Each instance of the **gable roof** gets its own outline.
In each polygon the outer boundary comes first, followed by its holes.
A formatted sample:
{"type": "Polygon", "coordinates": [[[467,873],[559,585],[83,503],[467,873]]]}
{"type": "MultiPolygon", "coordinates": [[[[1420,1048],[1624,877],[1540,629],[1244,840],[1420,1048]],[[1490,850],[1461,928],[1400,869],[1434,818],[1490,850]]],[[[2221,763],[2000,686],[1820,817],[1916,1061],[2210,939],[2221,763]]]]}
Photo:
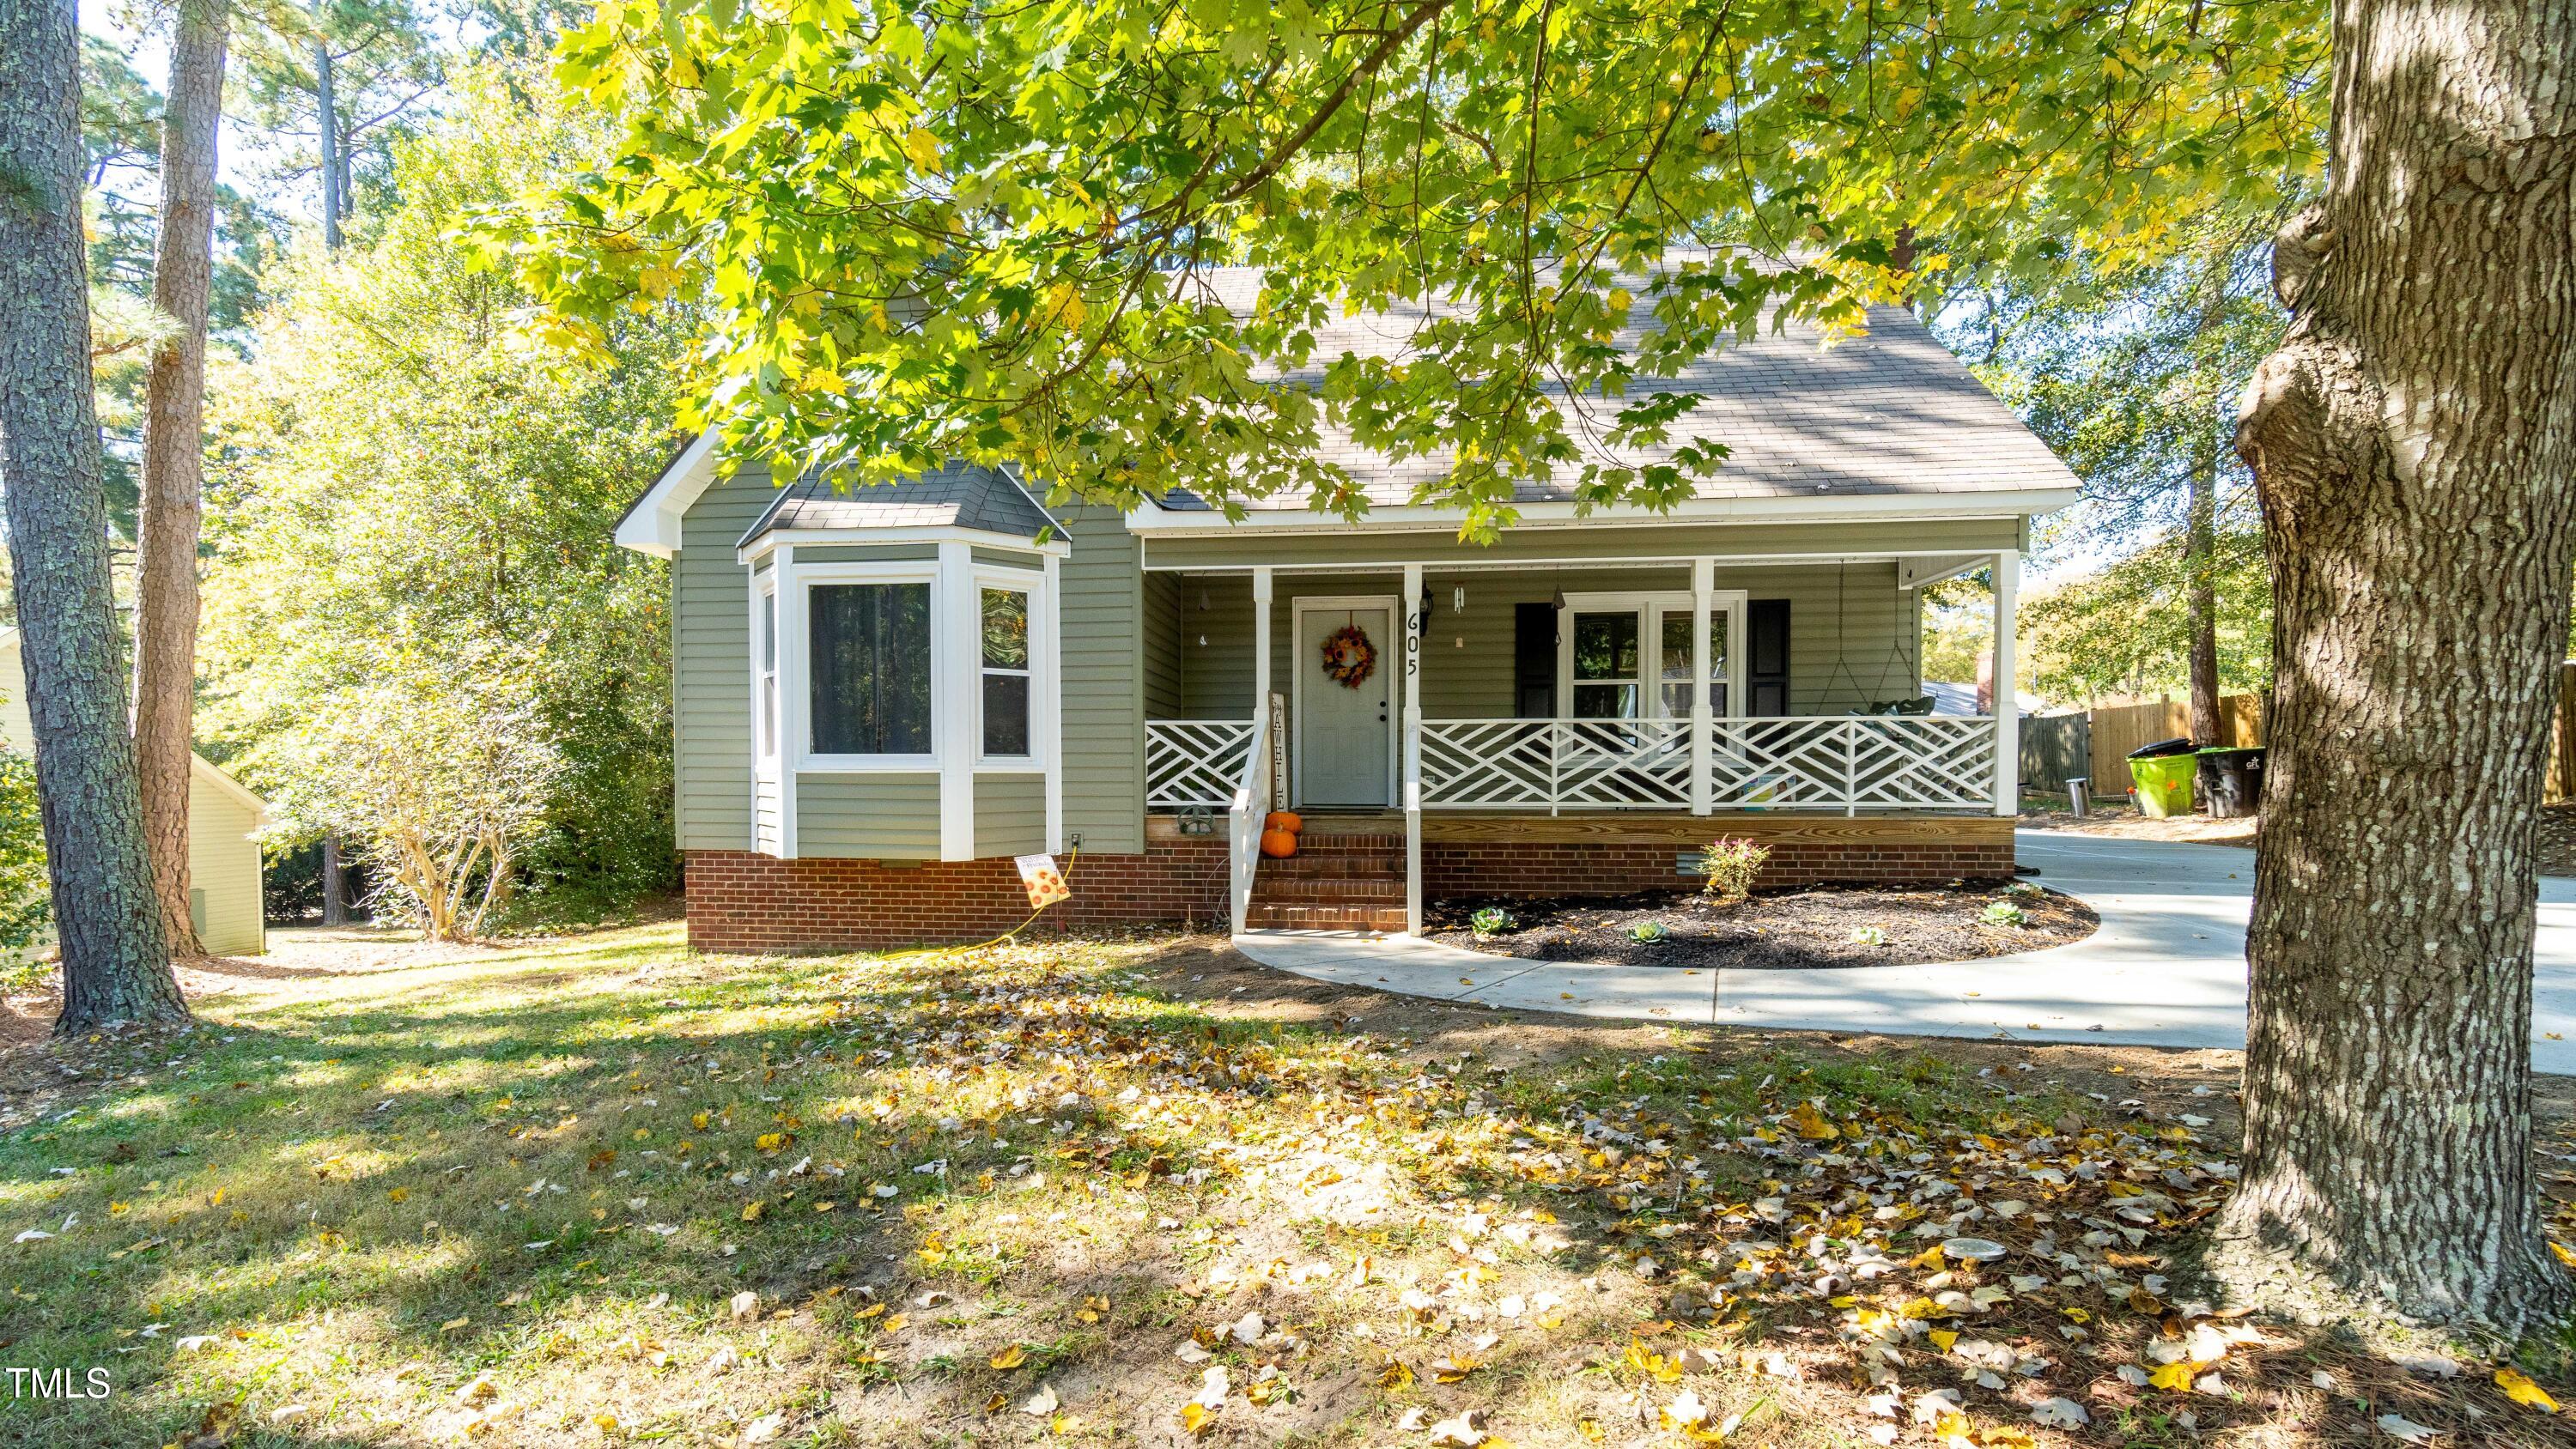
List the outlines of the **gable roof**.
{"type": "MultiPolygon", "coordinates": [[[[1631,400],[1662,391],[1692,395],[1697,401],[1667,428],[1667,442],[1621,448],[1600,441],[1621,400],[1573,397],[1557,384],[1546,389],[1586,459],[1637,467],[1673,461],[1680,445],[1705,437],[1732,450],[1716,475],[1696,480],[1695,495],[1702,500],[2061,492],[2081,487],[2072,472],[1908,310],[1882,306],[1869,308],[1866,334],[1831,344],[1812,323],[1780,321],[1776,307],[1766,310],[1754,339],[1725,346],[1667,377],[1635,379],[1626,390],[1631,400]]],[[[1345,355],[1405,358],[1418,327],[1462,310],[1436,301],[1337,318],[1319,329],[1309,366],[1267,376],[1286,382],[1320,383],[1323,367],[1345,355]]],[[[1344,430],[1325,429],[1319,452],[1362,483],[1373,507],[1404,507],[1418,486],[1444,476],[1454,460],[1447,451],[1398,461],[1359,444],[1344,430]]],[[[1257,299],[1262,274],[1256,268],[1214,268],[1197,280],[1230,308],[1248,311],[1257,299]]],[[[1515,487],[1519,504],[1571,503],[1581,462],[1515,487]]],[[[1643,342],[1649,309],[1641,304],[1614,343],[1631,351],[1643,342]]],[[[1159,503],[1166,512],[1209,512],[1205,499],[1177,490],[1159,503]]],[[[1246,501],[1251,509],[1308,511],[1303,496],[1246,501]]]]}
{"type": "MultiPolygon", "coordinates": [[[[1695,399],[1658,443],[1615,448],[1601,440],[1620,401],[1575,397],[1554,383],[1546,389],[1586,459],[1633,467],[1669,462],[1695,438],[1724,443],[1731,452],[1715,475],[1694,480],[1694,496],[1666,515],[1624,506],[1593,510],[1596,521],[1672,521],[1697,515],[1754,517],[1781,508],[1837,513],[1863,500],[1913,513],[1947,513],[1962,504],[1986,513],[2030,514],[2072,504],[2081,494],[2076,476],[1908,310],[1870,307],[1865,334],[1831,343],[1811,322],[1781,321],[1776,306],[1765,311],[1754,338],[1722,348],[1667,377],[1632,380],[1628,397],[1675,391],[1695,399]]],[[[947,509],[998,524],[992,531],[1026,539],[1047,517],[1009,475],[974,498],[959,494],[953,467],[920,479],[834,494],[802,481],[743,540],[788,528],[940,526],[915,510],[947,509]],[[1006,494],[1016,494],[1034,517],[1022,518],[1006,494]]],[[[1446,475],[1455,459],[1446,451],[1399,460],[1362,445],[1343,428],[1320,428],[1319,454],[1359,480],[1378,526],[1454,523],[1453,509],[1412,507],[1415,490],[1446,475]]],[[[1465,309],[1435,299],[1341,317],[1318,328],[1310,362],[1298,369],[1255,368],[1256,377],[1291,385],[1319,385],[1325,368],[1345,355],[1405,358],[1421,325],[1465,309]]],[[[711,433],[692,442],[617,525],[617,543],[668,558],[679,546],[681,518],[714,479],[717,461],[711,433]]],[[[1131,528],[1191,531],[1220,525],[1221,516],[1206,499],[1183,487],[1130,511],[1131,528]]],[[[1531,521],[1573,514],[1581,461],[1516,485],[1513,499],[1531,521]]],[[[1247,316],[1258,302],[1262,270],[1216,266],[1195,272],[1184,285],[1247,316]]],[[[1312,512],[1303,494],[1243,501],[1258,521],[1273,524],[1350,527],[1312,512]]],[[[1613,343],[1634,350],[1645,337],[1651,309],[1640,306],[1613,343]]],[[[1642,293],[1644,277],[1623,280],[1642,293]]]]}
{"type": "Polygon", "coordinates": [[[1018,540],[1033,540],[1055,522],[1007,472],[982,465],[953,463],[931,473],[896,482],[837,489],[829,479],[812,472],[781,492],[741,539],[742,548],[767,534],[816,530],[951,528],[982,532],[1018,540]]]}

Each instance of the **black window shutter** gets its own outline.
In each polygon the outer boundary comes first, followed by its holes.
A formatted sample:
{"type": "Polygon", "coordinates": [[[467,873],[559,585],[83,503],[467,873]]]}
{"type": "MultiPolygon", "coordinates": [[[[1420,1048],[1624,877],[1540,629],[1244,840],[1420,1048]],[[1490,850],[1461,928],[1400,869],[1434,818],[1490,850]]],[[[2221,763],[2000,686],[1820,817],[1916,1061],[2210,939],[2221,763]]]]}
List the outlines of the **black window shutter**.
{"type": "Polygon", "coordinates": [[[1523,602],[1515,605],[1515,715],[1522,718],[1553,718],[1557,713],[1555,695],[1557,651],[1557,611],[1552,602],[1523,602]]]}
{"type": "Polygon", "coordinates": [[[1785,599],[1749,600],[1747,618],[1747,648],[1748,715],[1774,717],[1789,715],[1790,625],[1790,601],[1785,599]]]}

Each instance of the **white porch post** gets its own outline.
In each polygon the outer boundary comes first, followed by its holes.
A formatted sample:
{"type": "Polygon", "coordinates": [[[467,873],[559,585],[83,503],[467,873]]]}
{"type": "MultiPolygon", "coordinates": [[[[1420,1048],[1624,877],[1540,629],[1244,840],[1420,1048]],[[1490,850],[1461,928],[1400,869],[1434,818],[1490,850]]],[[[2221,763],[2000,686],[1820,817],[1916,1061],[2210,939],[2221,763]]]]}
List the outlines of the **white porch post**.
{"type": "Polygon", "coordinates": [[[940,787],[940,859],[958,861],[974,859],[974,767],[978,744],[973,727],[982,660],[980,593],[973,573],[970,545],[954,540],[937,544],[939,566],[934,589],[933,714],[940,787]]]}
{"type": "Polygon", "coordinates": [[[1424,568],[1419,563],[1406,565],[1403,574],[1403,606],[1406,622],[1402,719],[1402,790],[1406,836],[1406,933],[1419,936],[1423,922],[1421,852],[1420,721],[1420,681],[1425,620],[1423,613],[1424,568]]]}
{"type": "Polygon", "coordinates": [[[2020,554],[2016,548],[1996,552],[1992,566],[1994,602],[1993,686],[1996,756],[1994,795],[1994,814],[2009,818],[2018,814],[2018,715],[2014,651],[2020,554]]]}
{"type": "Polygon", "coordinates": [[[1714,564],[1711,558],[1699,558],[1692,561],[1693,620],[1690,761],[1690,809],[1696,815],[1712,814],[1713,741],[1710,702],[1710,632],[1714,564]]]}
{"type": "Polygon", "coordinates": [[[1045,838],[1047,851],[1053,855],[1066,849],[1062,792],[1061,661],[1061,557],[1051,552],[1043,557],[1045,605],[1036,624],[1042,632],[1039,676],[1045,681],[1037,702],[1044,777],[1045,838]]]}
{"type": "MultiPolygon", "coordinates": [[[[1268,566],[1256,566],[1253,571],[1255,687],[1253,703],[1253,717],[1256,721],[1265,715],[1272,688],[1272,635],[1273,569],[1268,566]]],[[[1284,800],[1273,801],[1275,808],[1287,808],[1284,800]]]]}

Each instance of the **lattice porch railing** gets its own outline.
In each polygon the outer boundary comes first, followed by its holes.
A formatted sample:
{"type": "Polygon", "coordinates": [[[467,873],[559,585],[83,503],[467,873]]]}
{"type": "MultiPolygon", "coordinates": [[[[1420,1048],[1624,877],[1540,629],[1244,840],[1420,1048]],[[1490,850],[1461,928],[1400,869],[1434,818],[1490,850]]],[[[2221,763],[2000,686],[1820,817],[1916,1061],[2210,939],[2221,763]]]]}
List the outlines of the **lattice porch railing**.
{"type": "MultiPolygon", "coordinates": [[[[1982,717],[1869,717],[1727,719],[1710,723],[1710,802],[1713,809],[1991,809],[1995,796],[1995,721],[1982,717]]],[[[1422,804],[1435,809],[1688,809],[1691,805],[1692,739],[1688,720],[1423,720],[1421,726],[1422,804]]]]}
{"type": "Polygon", "coordinates": [[[1147,803],[1149,807],[1166,809],[1195,805],[1221,810],[1230,806],[1242,781],[1256,726],[1251,720],[1150,720],[1146,722],[1147,803]]]}

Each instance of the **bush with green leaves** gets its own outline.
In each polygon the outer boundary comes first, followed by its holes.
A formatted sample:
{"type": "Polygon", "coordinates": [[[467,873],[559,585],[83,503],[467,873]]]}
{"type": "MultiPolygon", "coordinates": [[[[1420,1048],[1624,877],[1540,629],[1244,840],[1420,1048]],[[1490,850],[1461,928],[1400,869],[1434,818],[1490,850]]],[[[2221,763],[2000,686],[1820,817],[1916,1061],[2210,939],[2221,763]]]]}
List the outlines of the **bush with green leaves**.
{"type": "Polygon", "coordinates": [[[1478,909],[1471,918],[1471,928],[1478,937],[1489,937],[1510,932],[1517,928],[1516,918],[1509,910],[1497,906],[1478,909]]]}
{"type": "Polygon", "coordinates": [[[1999,900],[1988,903],[1981,916],[1982,923],[1989,925],[2018,928],[2028,925],[2027,915],[2020,906],[2009,900],[1999,900]]]}
{"type": "Polygon", "coordinates": [[[1769,856],[1771,850],[1748,838],[1720,837],[1703,850],[1701,869],[1704,879],[1702,896],[1715,905],[1732,906],[1748,898],[1757,875],[1769,856]]]}
{"type": "Polygon", "coordinates": [[[1669,934],[1668,928],[1660,921],[1649,920],[1631,925],[1626,934],[1631,941],[1643,945],[1657,944],[1666,940],[1669,934]]]}
{"type": "Polygon", "coordinates": [[[1849,939],[1852,944],[1874,947],[1884,946],[1888,938],[1884,928],[1874,925],[1864,925],[1855,928],[1850,932],[1849,939]]]}
{"type": "Polygon", "coordinates": [[[15,749],[0,745],[0,975],[19,975],[31,968],[34,950],[46,940],[51,923],[45,846],[33,762],[15,749]]]}
{"type": "Polygon", "coordinates": [[[280,302],[260,318],[250,363],[219,367],[213,376],[202,726],[249,784],[295,808],[281,812],[281,846],[331,830],[365,852],[411,913],[474,923],[496,860],[507,870],[475,930],[600,921],[678,883],[672,816],[668,568],[613,544],[615,520],[672,457],[687,330],[678,303],[626,314],[615,326],[568,338],[532,324],[531,300],[506,276],[485,269],[458,233],[472,215],[563,169],[616,119],[509,76],[480,71],[462,78],[447,118],[395,152],[396,207],[367,240],[299,258],[280,278],[280,302]],[[447,765],[508,761],[506,801],[447,765]],[[471,820],[445,851],[423,853],[421,821],[471,820]],[[476,883],[473,907],[458,902],[438,860],[453,852],[476,883]],[[433,740],[443,761],[406,760],[405,749],[433,740]]]}

